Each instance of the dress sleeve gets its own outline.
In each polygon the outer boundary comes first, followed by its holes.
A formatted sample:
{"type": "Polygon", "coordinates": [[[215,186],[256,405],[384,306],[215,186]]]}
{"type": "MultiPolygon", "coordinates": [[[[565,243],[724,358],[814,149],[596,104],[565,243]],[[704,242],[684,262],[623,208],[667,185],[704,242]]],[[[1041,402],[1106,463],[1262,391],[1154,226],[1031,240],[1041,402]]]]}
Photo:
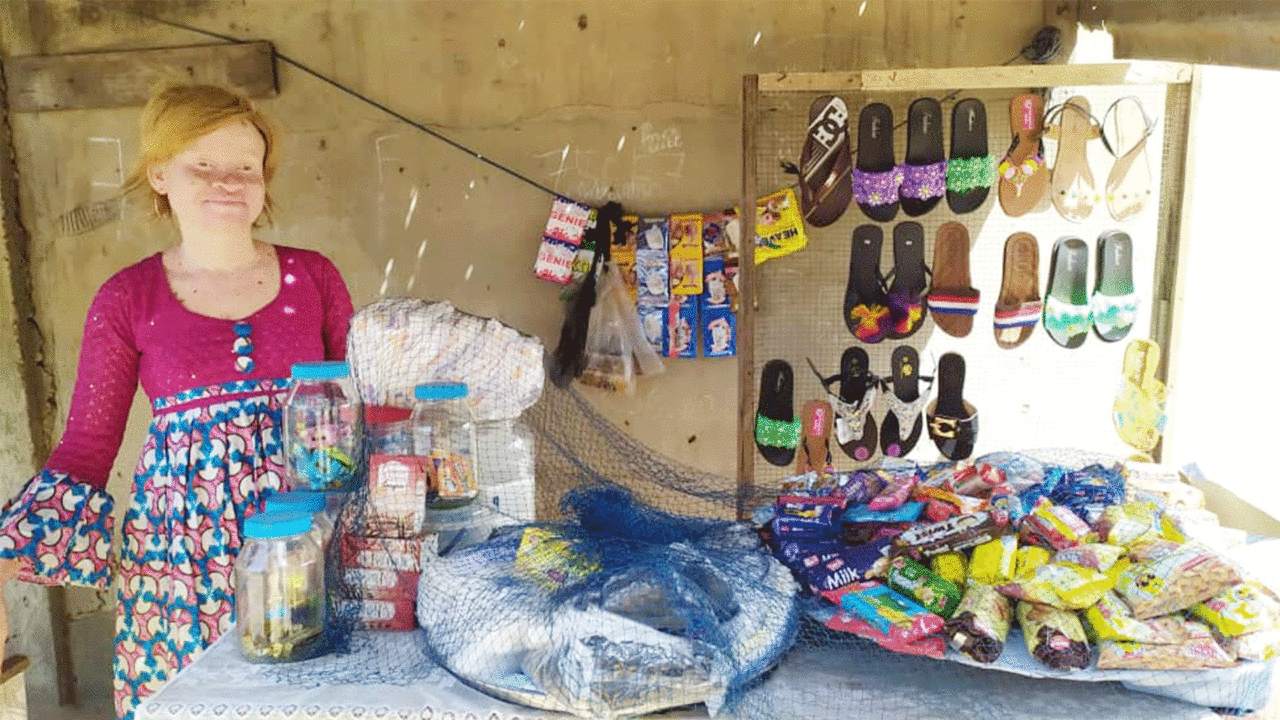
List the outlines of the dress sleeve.
{"type": "Polygon", "coordinates": [[[0,557],[21,558],[19,578],[43,584],[81,584],[104,588],[110,583],[113,498],[104,491],[111,468],[119,451],[138,381],[139,354],[128,313],[130,288],[118,275],[100,289],[90,308],[85,327],[77,375],[65,432],[44,468],[0,514],[0,557]]]}
{"type": "Polygon", "coordinates": [[[320,268],[318,282],[322,296],[324,315],[323,333],[327,360],[343,360],[346,356],[346,344],[350,321],[353,314],[353,304],[344,280],[335,265],[325,257],[320,268]]]}

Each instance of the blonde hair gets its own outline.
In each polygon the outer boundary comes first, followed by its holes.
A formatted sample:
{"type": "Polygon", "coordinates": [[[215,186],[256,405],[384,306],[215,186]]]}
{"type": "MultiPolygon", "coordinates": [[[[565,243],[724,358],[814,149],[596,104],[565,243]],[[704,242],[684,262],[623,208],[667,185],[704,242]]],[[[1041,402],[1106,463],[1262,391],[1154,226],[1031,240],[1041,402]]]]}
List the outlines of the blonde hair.
{"type": "Polygon", "coordinates": [[[269,221],[272,205],[269,187],[276,165],[277,134],[274,123],[244,94],[219,86],[194,84],[165,84],[155,91],[143,110],[140,122],[140,154],[124,183],[124,193],[143,190],[150,195],[156,217],[170,216],[172,211],[167,197],[155,192],[148,180],[148,171],[153,167],[167,162],[197,139],[230,123],[245,121],[256,127],[264,140],[263,177],[266,190],[263,214],[269,221]]]}

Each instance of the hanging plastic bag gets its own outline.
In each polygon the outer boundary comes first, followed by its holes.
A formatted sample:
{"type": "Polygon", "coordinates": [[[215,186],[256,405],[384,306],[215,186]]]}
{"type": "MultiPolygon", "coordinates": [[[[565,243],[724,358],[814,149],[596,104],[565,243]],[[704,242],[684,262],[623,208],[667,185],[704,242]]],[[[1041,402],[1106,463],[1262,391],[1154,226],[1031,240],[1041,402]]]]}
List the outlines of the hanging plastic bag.
{"type": "Polygon", "coordinates": [[[620,287],[616,270],[609,264],[602,267],[598,281],[596,302],[590,313],[584,349],[584,367],[579,379],[583,384],[629,395],[634,393],[636,371],[631,336],[617,302],[614,299],[614,289],[620,287]]]}

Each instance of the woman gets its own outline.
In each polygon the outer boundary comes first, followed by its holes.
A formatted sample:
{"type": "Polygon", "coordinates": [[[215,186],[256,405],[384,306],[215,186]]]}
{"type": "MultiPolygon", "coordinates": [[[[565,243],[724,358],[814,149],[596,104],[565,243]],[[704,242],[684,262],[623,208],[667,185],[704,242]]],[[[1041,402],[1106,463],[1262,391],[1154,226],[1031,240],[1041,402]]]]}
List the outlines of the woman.
{"type": "Polygon", "coordinates": [[[179,238],[175,245],[117,273],[100,288],[89,310],[66,430],[46,465],[0,515],[0,556],[20,579],[43,584],[75,583],[104,589],[119,575],[114,677],[117,714],[128,720],[140,698],[150,694],[230,627],[234,597],[233,568],[244,518],[259,509],[263,493],[288,488],[282,473],[281,413],[292,363],[343,358],[352,304],[343,280],[332,263],[318,253],[255,241],[251,229],[271,208],[267,187],[277,163],[273,125],[247,98],[215,86],[167,86],[150,100],[141,119],[141,155],[125,187],[148,193],[157,214],[175,219],[179,238]],[[112,558],[112,498],[104,491],[139,381],[152,403],[153,417],[130,494],[117,564],[112,558]]]}

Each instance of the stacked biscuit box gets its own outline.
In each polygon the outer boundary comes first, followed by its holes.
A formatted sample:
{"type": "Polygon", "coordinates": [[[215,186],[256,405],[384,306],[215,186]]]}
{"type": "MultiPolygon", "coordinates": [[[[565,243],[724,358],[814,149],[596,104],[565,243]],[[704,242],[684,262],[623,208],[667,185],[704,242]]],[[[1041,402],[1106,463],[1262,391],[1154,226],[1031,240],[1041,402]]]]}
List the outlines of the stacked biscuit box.
{"type": "MultiPolygon", "coordinates": [[[[425,507],[429,481],[425,458],[408,454],[409,449],[396,442],[394,433],[373,434],[386,442],[375,442],[374,450],[390,451],[385,453],[375,452],[369,456],[367,500],[362,511],[341,539],[341,558],[344,585],[350,602],[358,608],[356,628],[379,630],[409,630],[417,627],[415,607],[424,546],[425,507]]],[[[392,422],[407,422],[407,417],[392,422]]]]}

